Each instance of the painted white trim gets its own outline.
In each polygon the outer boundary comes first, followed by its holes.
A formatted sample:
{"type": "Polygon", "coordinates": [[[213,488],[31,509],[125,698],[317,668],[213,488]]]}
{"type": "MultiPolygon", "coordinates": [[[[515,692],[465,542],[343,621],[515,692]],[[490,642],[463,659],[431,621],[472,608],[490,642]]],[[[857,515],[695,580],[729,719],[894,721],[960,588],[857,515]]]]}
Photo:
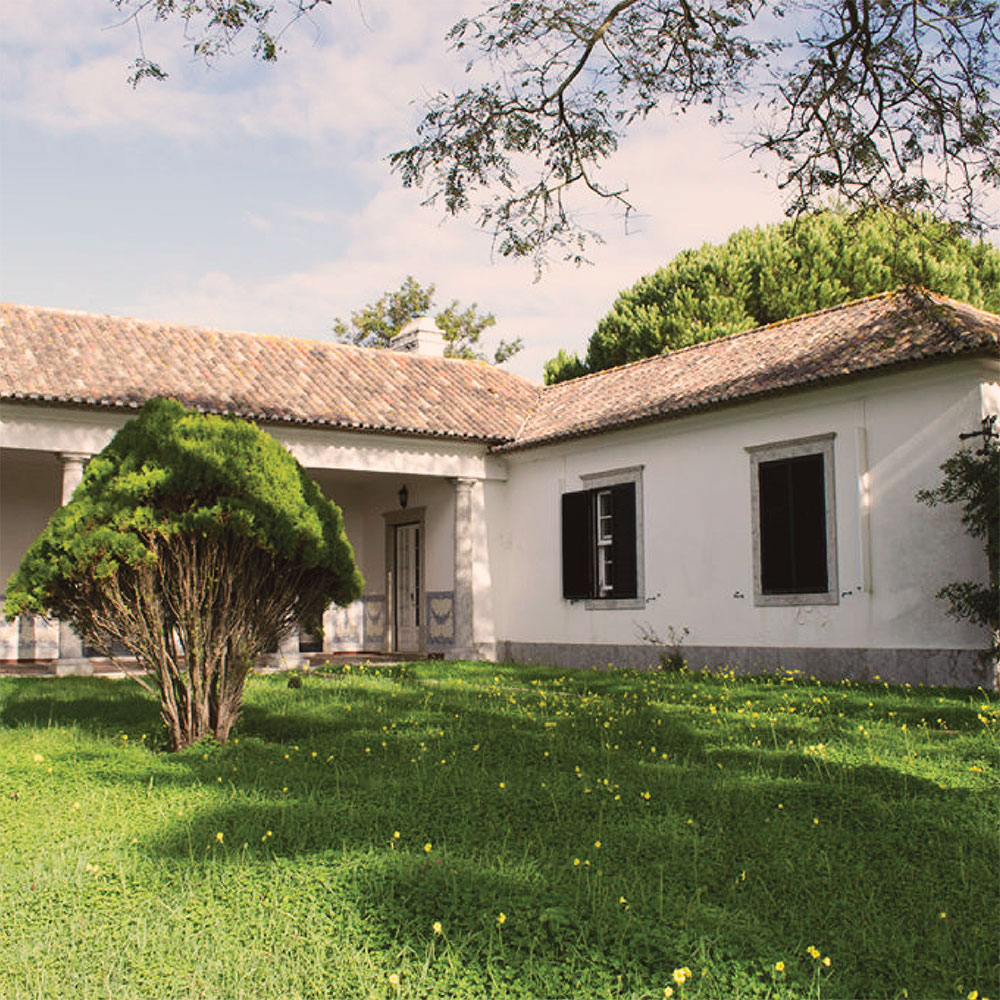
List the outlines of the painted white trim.
{"type": "Polygon", "coordinates": [[[863,592],[871,593],[873,589],[872,546],[871,526],[872,502],[871,475],[868,452],[868,436],[866,426],[857,426],[856,432],[857,483],[858,489],[858,529],[861,587],[863,592]]]}

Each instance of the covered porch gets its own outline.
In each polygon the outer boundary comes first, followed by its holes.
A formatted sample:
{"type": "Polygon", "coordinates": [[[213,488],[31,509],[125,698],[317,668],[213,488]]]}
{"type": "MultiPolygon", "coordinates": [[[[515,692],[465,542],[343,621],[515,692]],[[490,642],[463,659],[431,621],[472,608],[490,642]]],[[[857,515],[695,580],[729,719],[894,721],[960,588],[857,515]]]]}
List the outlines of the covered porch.
{"type": "MultiPolygon", "coordinates": [[[[298,666],[318,656],[391,655],[493,658],[496,648],[488,519],[499,507],[506,467],[479,443],[314,428],[262,425],[293,453],[329,497],[343,509],[347,532],[366,583],[362,598],[344,609],[332,605],[324,615],[322,635],[295,634],[268,657],[276,665],[298,666]]],[[[73,495],[90,457],[102,449],[129,416],[118,411],[5,403],[0,409],[3,448],[0,452],[0,572],[4,584],[50,515],[73,495]]],[[[60,674],[92,672],[99,659],[65,623],[35,616],[24,616],[12,622],[0,621],[0,663],[43,664],[60,674]]]]}

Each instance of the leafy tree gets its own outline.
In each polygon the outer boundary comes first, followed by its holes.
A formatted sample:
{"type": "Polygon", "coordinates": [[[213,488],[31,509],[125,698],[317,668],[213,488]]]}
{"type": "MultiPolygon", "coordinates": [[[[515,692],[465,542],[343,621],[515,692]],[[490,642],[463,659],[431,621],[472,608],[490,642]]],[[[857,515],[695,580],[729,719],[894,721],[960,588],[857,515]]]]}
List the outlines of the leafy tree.
{"type": "MultiPolygon", "coordinates": [[[[493,229],[501,254],[542,258],[548,246],[559,246],[568,258],[581,259],[590,233],[576,222],[568,194],[579,189],[617,202],[628,215],[632,207],[625,187],[608,184],[599,172],[630,128],[661,106],[676,113],[706,105],[721,122],[743,103],[758,121],[743,142],[752,153],[767,155],[795,213],[823,201],[832,191],[848,201],[902,207],[928,205],[981,229],[983,188],[1000,183],[1000,7],[992,0],[682,0],[502,0],[455,24],[446,38],[484,80],[456,94],[442,93],[429,102],[414,144],[390,156],[405,185],[425,185],[430,201],[441,200],[449,213],[478,210],[481,224],[493,229]]],[[[248,32],[257,58],[275,60],[282,23],[314,12],[324,0],[110,0],[139,24],[146,19],[180,18],[195,54],[211,61],[248,32]]],[[[162,67],[145,57],[141,50],[132,79],[165,77],[162,67]]]]}
{"type": "Polygon", "coordinates": [[[1000,251],[988,244],[963,238],[953,226],[925,215],[905,216],[884,210],[853,213],[826,211],[774,226],[739,230],[723,244],[683,252],[666,265],[621,293],[590,338],[585,361],[564,352],[546,364],[546,382],[556,382],[589,371],[596,371],[909,284],[917,284],[994,311],[1000,311],[1000,251]]]}
{"type": "Polygon", "coordinates": [[[996,417],[985,419],[983,430],[984,446],[975,451],[967,447],[961,448],[940,467],[945,477],[935,489],[919,491],[916,499],[932,506],[942,503],[962,505],[962,524],[970,536],[984,542],[987,566],[987,583],[967,581],[952,581],[941,588],[935,596],[948,602],[950,616],[990,629],[991,641],[989,652],[995,668],[1000,664],[1000,447],[994,425],[996,417]]]}
{"type": "Polygon", "coordinates": [[[586,365],[581,361],[577,355],[560,348],[556,356],[545,362],[544,369],[544,381],[547,385],[582,376],[588,372],[586,365]]]}
{"type": "Polygon", "coordinates": [[[5,614],[52,613],[70,622],[89,644],[110,654],[112,642],[122,643],[155,679],[171,747],[178,750],[209,735],[224,742],[239,714],[245,680],[255,658],[298,625],[316,625],[330,600],[344,605],[359,596],[363,586],[338,506],[327,500],[288,451],[254,425],[241,420],[193,413],[172,400],[151,400],[90,463],[71,501],[55,513],[8,583],[5,614]]]}
{"type": "MultiPolygon", "coordinates": [[[[339,318],[334,321],[333,332],[340,341],[376,348],[388,347],[392,338],[412,319],[431,313],[436,288],[434,284],[424,286],[408,275],[398,289],[384,294],[377,300],[352,313],[349,322],[339,318]]],[[[462,309],[457,300],[435,314],[435,322],[444,335],[446,343],[445,356],[477,360],[488,360],[479,347],[480,337],[485,330],[496,324],[493,314],[479,314],[477,304],[462,309]]],[[[522,349],[522,340],[518,338],[512,341],[501,341],[493,353],[492,363],[500,365],[522,349]]]]}

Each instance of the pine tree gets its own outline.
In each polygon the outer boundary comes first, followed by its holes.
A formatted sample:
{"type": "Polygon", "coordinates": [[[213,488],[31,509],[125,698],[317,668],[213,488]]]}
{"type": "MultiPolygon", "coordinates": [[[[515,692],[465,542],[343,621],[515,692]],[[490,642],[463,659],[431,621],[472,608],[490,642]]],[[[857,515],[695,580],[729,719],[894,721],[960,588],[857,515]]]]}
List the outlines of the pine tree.
{"type": "Polygon", "coordinates": [[[563,351],[546,365],[547,383],[607,368],[906,285],[919,285],[993,311],[1000,311],[1000,251],[990,245],[965,239],[950,225],[927,216],[905,216],[880,210],[849,214],[832,210],[771,226],[740,230],[722,244],[684,251],[666,265],[621,293],[590,338],[585,360],[563,351]]]}

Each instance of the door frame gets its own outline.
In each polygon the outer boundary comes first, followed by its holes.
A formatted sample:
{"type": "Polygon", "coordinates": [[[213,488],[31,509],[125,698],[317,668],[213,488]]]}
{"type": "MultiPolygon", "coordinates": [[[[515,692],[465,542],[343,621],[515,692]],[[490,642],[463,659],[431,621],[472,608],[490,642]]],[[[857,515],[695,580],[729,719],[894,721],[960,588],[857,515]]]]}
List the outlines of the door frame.
{"type": "Polygon", "coordinates": [[[419,587],[417,599],[419,624],[418,629],[418,651],[426,650],[426,620],[425,597],[427,589],[425,572],[427,541],[425,522],[426,507],[415,507],[402,510],[396,510],[382,514],[385,524],[385,577],[386,615],[385,650],[391,652],[399,651],[396,633],[395,548],[395,530],[397,526],[412,524],[418,525],[419,537],[417,560],[419,587]]]}

